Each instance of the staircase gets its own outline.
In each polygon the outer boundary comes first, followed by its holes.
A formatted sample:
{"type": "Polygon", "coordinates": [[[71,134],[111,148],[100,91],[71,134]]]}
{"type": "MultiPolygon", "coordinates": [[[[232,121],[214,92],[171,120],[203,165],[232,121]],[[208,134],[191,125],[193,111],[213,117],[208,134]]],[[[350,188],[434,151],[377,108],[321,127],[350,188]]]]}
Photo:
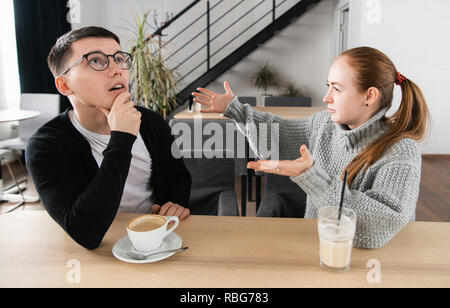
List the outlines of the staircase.
{"type": "Polygon", "coordinates": [[[191,102],[191,93],[199,87],[205,87],[229,69],[304,13],[320,0],[307,0],[295,1],[291,7],[287,9],[282,5],[288,5],[287,0],[252,0],[253,7],[248,8],[249,0],[234,1],[226,0],[209,1],[197,0],[192,2],[179,13],[152,34],[162,36],[175,23],[180,23],[181,19],[186,25],[181,26],[182,30],[175,34],[170,39],[163,47],[173,43],[179,38],[189,35],[189,28],[193,33],[189,39],[176,50],[168,55],[165,59],[173,61],[171,68],[178,72],[183,71],[179,79],[180,91],[176,97],[180,108],[187,101],[191,102]],[[247,36],[259,26],[259,30],[247,40],[239,43],[241,45],[221,56],[219,60],[212,61],[213,57],[217,57],[223,50],[247,36]],[[244,30],[239,33],[234,32],[238,24],[246,20],[256,20],[249,25],[243,26],[244,30]],[[219,11],[220,5],[222,10],[227,10],[224,14],[212,21],[215,11],[219,11]],[[196,30],[192,31],[199,22],[206,22],[206,27],[202,30],[196,30]],[[215,48],[217,43],[227,35],[232,37],[219,47],[215,48]],[[178,61],[173,60],[183,54],[188,56],[178,61]],[[204,36],[206,37],[198,48],[198,41],[204,36]],[[195,18],[194,12],[204,12],[195,18]],[[221,25],[224,28],[217,31],[217,25],[221,25]],[[198,60],[201,51],[205,56],[198,60]],[[242,7],[245,1],[248,7],[242,7]],[[259,18],[254,18],[257,11],[259,18]],[[284,13],[278,13],[284,8],[284,13]],[[212,32],[219,32],[217,35],[212,32]]]}

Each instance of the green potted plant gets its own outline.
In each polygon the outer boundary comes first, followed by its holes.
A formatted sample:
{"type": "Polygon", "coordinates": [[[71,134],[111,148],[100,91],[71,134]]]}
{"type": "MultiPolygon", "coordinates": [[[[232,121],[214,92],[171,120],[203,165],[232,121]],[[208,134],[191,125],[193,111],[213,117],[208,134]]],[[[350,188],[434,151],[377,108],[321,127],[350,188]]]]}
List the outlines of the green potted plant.
{"type": "Polygon", "coordinates": [[[299,88],[294,82],[290,81],[283,86],[283,96],[288,97],[295,97],[304,96],[303,93],[303,88],[299,88]]]}
{"type": "Polygon", "coordinates": [[[279,84],[278,79],[278,75],[272,68],[268,62],[262,66],[258,67],[256,71],[253,73],[252,80],[253,85],[262,91],[263,103],[264,105],[264,97],[269,96],[268,91],[271,88],[276,88],[279,84]]]}
{"type": "Polygon", "coordinates": [[[134,38],[131,43],[131,50],[130,52],[133,56],[133,64],[130,73],[130,91],[134,102],[138,105],[144,106],[160,114],[165,118],[176,108],[177,104],[176,96],[177,92],[177,88],[176,73],[169,68],[163,56],[163,51],[160,40],[156,37],[148,34],[148,24],[147,20],[149,12],[141,14],[139,12],[133,16],[134,22],[131,30],[134,35],[134,38]]]}

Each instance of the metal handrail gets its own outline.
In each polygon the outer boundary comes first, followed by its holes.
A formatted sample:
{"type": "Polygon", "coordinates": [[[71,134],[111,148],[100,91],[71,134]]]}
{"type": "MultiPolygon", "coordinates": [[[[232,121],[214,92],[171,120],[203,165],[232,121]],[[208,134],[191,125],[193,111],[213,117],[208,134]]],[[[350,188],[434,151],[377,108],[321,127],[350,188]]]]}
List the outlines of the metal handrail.
{"type": "MultiPolygon", "coordinates": [[[[144,41],[144,44],[148,43],[151,40],[156,36],[162,36],[162,31],[168,27],[175,21],[187,12],[192,8],[198,3],[202,0],[195,0],[192,2],[176,15],[166,22],[154,32],[147,37],[144,41]]],[[[136,47],[134,47],[131,52],[134,53],[136,47]]]]}
{"type": "Polygon", "coordinates": [[[169,44],[176,38],[183,33],[188,29],[194,24],[206,15],[207,13],[205,12],[197,18],[186,27],[178,33],[171,39],[162,46],[164,47],[169,44]]]}
{"type": "Polygon", "coordinates": [[[276,5],[275,7],[277,8],[286,2],[288,0],[283,0],[283,1],[276,5]]]}
{"type": "Polygon", "coordinates": [[[211,55],[211,57],[215,56],[218,53],[224,48],[231,43],[248,30],[268,15],[272,13],[272,10],[271,10],[261,17],[261,18],[254,22],[240,33],[241,34],[236,35],[235,37],[225,44],[219,49],[211,55]]]}
{"type": "Polygon", "coordinates": [[[206,62],[207,62],[207,60],[203,60],[203,61],[187,73],[180,78],[177,83],[179,83],[185,78],[197,69],[206,62]]]}
{"type": "MultiPolygon", "coordinates": [[[[177,81],[178,84],[194,71],[207,62],[207,70],[210,70],[210,59],[216,55],[231,43],[241,36],[267,16],[267,15],[272,14],[272,22],[275,22],[276,18],[276,10],[288,0],[280,0],[280,3],[276,0],[272,0],[272,9],[232,38],[232,39],[216,50],[212,54],[210,48],[210,44],[236,24],[266,1],[267,0],[262,0],[234,21],[219,33],[211,38],[210,35],[210,29],[231,12],[241,5],[245,0],[240,1],[211,23],[210,16],[211,11],[223,2],[224,0],[219,1],[210,7],[209,0],[207,1],[206,11],[185,27],[168,41],[164,43],[164,47],[171,43],[193,25],[206,16],[207,27],[200,31],[194,36],[166,58],[168,60],[181,51],[186,49],[188,45],[193,44],[198,37],[206,32],[206,43],[176,65],[172,70],[176,70],[188,61],[206,47],[207,52],[206,59],[202,61],[177,81]]],[[[168,22],[154,32],[148,39],[156,35],[162,35],[162,31],[172,24],[177,19],[202,0],[195,0],[168,22]]]]}
{"type": "Polygon", "coordinates": [[[221,32],[215,36],[215,37],[211,39],[211,42],[215,40],[218,37],[225,32],[234,25],[238,22],[243,18],[253,11],[253,10],[259,6],[264,2],[267,0],[261,0],[257,5],[248,11],[243,15],[237,19],[230,25],[221,32]]]}
{"type": "MultiPolygon", "coordinates": [[[[229,29],[238,22],[244,17],[246,16],[259,6],[267,0],[261,0],[260,2],[237,19],[230,25],[214,37],[214,38],[206,40],[209,41],[203,45],[177,65],[174,69],[175,70],[188,61],[191,57],[195,55],[201,50],[206,47],[209,47],[209,43],[210,43],[229,29]]],[[[239,34],[211,55],[210,56],[208,51],[208,56],[206,60],[204,60],[187,73],[180,78],[177,83],[181,82],[187,76],[197,69],[206,62],[209,70],[209,59],[215,55],[219,52],[226,46],[232,42],[265,17],[273,11],[271,10],[262,17],[252,24],[239,34]]],[[[221,19],[228,14],[237,7],[245,1],[243,0],[235,5],[212,23],[207,25],[211,26],[218,22],[221,19]]],[[[198,35],[193,38],[195,39],[201,34],[205,32],[209,28],[204,28],[198,35]]],[[[189,41],[188,43],[184,44],[183,47],[184,47],[190,43],[189,41]]],[[[167,59],[172,57],[172,53],[167,59]]],[[[177,52],[181,49],[179,49],[175,52],[177,52]]],[[[283,3],[286,1],[288,0],[284,0],[283,3]]]]}
{"type": "MultiPolygon", "coordinates": [[[[174,52],[166,58],[166,61],[173,57],[176,54],[181,50],[185,48],[185,47],[191,43],[198,37],[206,31],[207,31],[207,28],[204,29],[196,35],[190,40],[184,44],[174,52]]],[[[200,48],[200,49],[204,47],[204,46],[200,48]]]]}
{"type": "MultiPolygon", "coordinates": [[[[193,56],[198,53],[198,52],[204,48],[209,46],[209,44],[226,31],[234,25],[241,19],[246,16],[255,9],[262,4],[262,3],[267,0],[261,0],[258,4],[248,11],[246,13],[236,20],[229,26],[224,30],[217,35],[199,48],[193,53],[180,62],[174,69],[175,70],[185,63],[193,56]]],[[[191,40],[186,43],[181,47],[173,53],[166,58],[166,60],[170,59],[170,58],[188,45],[195,39],[209,29],[207,27],[200,32],[191,40]]],[[[219,20],[229,13],[243,2],[244,1],[240,1],[237,5],[234,6],[226,12],[215,21],[210,26],[214,24],[219,20]]],[[[201,63],[210,62],[207,58],[206,60],[201,63]]],[[[223,0],[219,2],[220,4],[223,0]]],[[[265,17],[267,14],[263,16],[265,17]]],[[[213,8],[216,7],[215,5],[213,8]]],[[[182,80],[183,78],[179,79],[182,80]]],[[[218,52],[214,53],[215,54],[218,52]]]]}
{"type": "Polygon", "coordinates": [[[196,0],[192,2],[186,7],[176,15],[159,28],[152,34],[149,36],[152,37],[158,35],[162,35],[162,31],[172,24],[175,21],[180,17],[183,15],[198,3],[202,0],[196,0]]]}
{"type": "Polygon", "coordinates": [[[174,68],[172,69],[175,70],[180,66],[186,62],[193,56],[195,55],[201,50],[207,46],[207,44],[205,44],[202,46],[193,53],[190,55],[184,60],[180,63],[174,68]]]}
{"type": "MultiPolygon", "coordinates": [[[[288,0],[283,0],[282,2],[277,5],[275,5],[276,0],[273,0],[274,5],[272,10],[263,15],[263,16],[249,26],[240,33],[234,37],[234,38],[224,45],[211,55],[211,57],[215,56],[218,53],[229,44],[232,42],[248,30],[252,27],[257,23],[263,19],[268,15],[271,13],[275,16],[275,8],[277,8],[286,2],[288,0]]],[[[227,29],[221,32],[221,33],[211,40],[212,41],[218,36],[227,30],[227,29]]],[[[241,18],[246,16],[249,12],[244,15],[241,18]]],[[[257,6],[259,6],[260,2],[257,6]]],[[[256,8],[255,6],[252,10],[255,8],[256,8]]],[[[265,0],[261,1],[263,2],[265,0]]]]}
{"type": "MultiPolygon", "coordinates": [[[[170,43],[176,38],[183,33],[199,20],[207,14],[207,12],[204,13],[198,17],[192,22],[187,26],[185,27],[165,44],[162,46],[164,47],[168,44],[170,43]]],[[[223,2],[225,0],[221,0],[215,4],[211,9],[211,10],[213,9],[223,2]]],[[[197,37],[196,35],[191,41],[197,37]]],[[[283,0],[286,1],[288,0],[283,0]]]]}
{"type": "Polygon", "coordinates": [[[237,7],[242,4],[245,0],[241,0],[241,1],[226,12],[215,21],[211,24],[209,25],[212,26],[219,21],[226,15],[237,7]]]}

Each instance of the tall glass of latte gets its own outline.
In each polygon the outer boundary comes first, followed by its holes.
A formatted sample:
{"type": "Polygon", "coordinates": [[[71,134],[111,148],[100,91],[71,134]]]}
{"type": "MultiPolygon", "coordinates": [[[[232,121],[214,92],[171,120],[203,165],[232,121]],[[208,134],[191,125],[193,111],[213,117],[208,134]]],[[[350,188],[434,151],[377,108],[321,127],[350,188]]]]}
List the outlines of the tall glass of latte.
{"type": "Polygon", "coordinates": [[[320,241],[320,266],[327,270],[335,272],[344,272],[350,269],[352,246],[354,236],[356,227],[356,214],[353,210],[343,207],[341,214],[341,219],[338,221],[339,213],[339,206],[327,206],[319,209],[318,214],[318,229],[320,241]]]}

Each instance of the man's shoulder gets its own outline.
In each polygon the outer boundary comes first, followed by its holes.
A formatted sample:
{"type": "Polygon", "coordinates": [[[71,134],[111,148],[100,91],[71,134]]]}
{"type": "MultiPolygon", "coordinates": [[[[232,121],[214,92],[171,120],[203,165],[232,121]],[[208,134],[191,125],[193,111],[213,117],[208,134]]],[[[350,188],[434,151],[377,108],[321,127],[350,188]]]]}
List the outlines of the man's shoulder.
{"type": "Polygon", "coordinates": [[[68,144],[73,143],[74,138],[76,138],[75,130],[71,125],[70,121],[68,117],[68,109],[66,111],[58,115],[46,123],[42,126],[32,135],[28,141],[28,149],[30,150],[34,147],[39,145],[49,147],[53,145],[57,145],[68,144]]]}
{"type": "Polygon", "coordinates": [[[66,112],[61,113],[40,127],[29,139],[47,137],[53,135],[58,135],[62,132],[67,129],[67,122],[65,118],[66,114],[67,110],[66,112]]]}

